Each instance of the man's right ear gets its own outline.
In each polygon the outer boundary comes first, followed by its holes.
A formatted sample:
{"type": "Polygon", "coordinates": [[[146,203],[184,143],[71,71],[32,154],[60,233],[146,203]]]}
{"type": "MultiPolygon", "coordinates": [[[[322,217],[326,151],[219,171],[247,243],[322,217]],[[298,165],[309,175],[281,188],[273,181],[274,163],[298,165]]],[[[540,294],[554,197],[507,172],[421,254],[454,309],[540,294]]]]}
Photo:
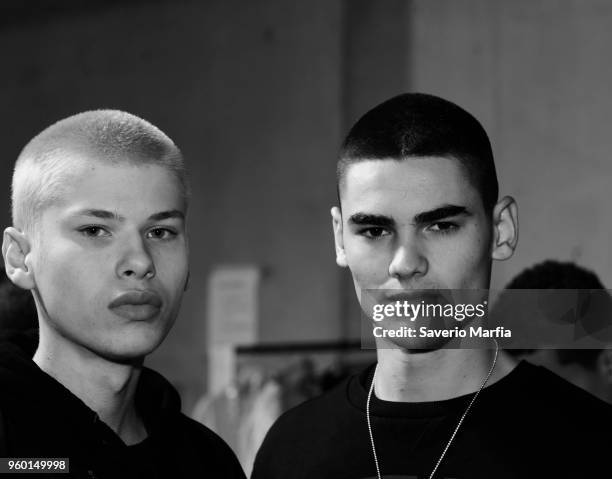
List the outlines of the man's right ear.
{"type": "Polygon", "coordinates": [[[341,267],[347,267],[348,265],[344,248],[343,233],[342,215],[340,209],[337,207],[332,207],[331,212],[333,227],[336,256],[336,263],[341,267]]]}
{"type": "Polygon", "coordinates": [[[13,227],[9,227],[4,230],[2,248],[2,253],[4,260],[6,274],[13,283],[21,288],[29,290],[35,288],[34,274],[28,259],[31,249],[29,238],[24,233],[13,227]]]}
{"type": "Polygon", "coordinates": [[[492,253],[491,255],[494,260],[506,260],[512,256],[516,248],[518,240],[518,214],[516,202],[512,197],[506,196],[498,201],[493,210],[493,224],[494,228],[492,253]]]}

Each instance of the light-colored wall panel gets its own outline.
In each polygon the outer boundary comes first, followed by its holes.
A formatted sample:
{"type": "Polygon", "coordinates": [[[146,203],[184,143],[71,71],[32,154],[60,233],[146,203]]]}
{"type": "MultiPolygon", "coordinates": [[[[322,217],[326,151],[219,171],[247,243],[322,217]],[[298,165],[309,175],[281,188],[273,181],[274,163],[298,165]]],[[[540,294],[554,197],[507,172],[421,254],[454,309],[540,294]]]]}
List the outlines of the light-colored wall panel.
{"type": "Polygon", "coordinates": [[[606,60],[612,40],[612,5],[601,0],[578,1],[502,1],[469,0],[460,2],[441,0],[431,2],[417,0],[412,3],[410,85],[413,89],[435,93],[455,101],[477,115],[490,134],[496,156],[501,193],[515,195],[519,205],[521,232],[519,248],[514,258],[495,267],[493,287],[501,287],[522,269],[547,258],[575,261],[596,271],[608,286],[612,288],[612,216],[608,210],[612,172],[610,126],[612,122],[612,64],[606,60]]]}

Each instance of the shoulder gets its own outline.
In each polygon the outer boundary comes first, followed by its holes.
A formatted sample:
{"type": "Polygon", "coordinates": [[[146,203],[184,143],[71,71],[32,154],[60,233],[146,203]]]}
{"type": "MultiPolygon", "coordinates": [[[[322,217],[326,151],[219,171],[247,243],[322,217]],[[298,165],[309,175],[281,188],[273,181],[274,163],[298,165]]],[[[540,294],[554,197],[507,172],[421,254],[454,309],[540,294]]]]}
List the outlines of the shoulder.
{"type": "Polygon", "coordinates": [[[582,440],[590,443],[597,441],[612,430],[612,406],[580,388],[574,385],[542,366],[536,366],[526,362],[521,362],[517,368],[517,376],[514,381],[513,402],[512,406],[526,418],[536,423],[540,423],[544,429],[550,432],[555,431],[560,432],[553,441],[565,441],[567,437],[567,431],[572,431],[573,438],[582,436],[582,440]]]}
{"type": "Polygon", "coordinates": [[[551,464],[563,458],[564,473],[576,477],[596,477],[606,465],[609,446],[609,432],[612,428],[612,406],[569,382],[543,367],[524,362],[517,366],[520,377],[516,378],[511,402],[505,402],[506,419],[502,428],[508,437],[516,438],[516,443],[531,450],[525,457],[531,454],[534,463],[551,464]]]}
{"type": "Polygon", "coordinates": [[[181,401],[178,392],[162,375],[145,367],[142,372],[136,393],[136,404],[139,411],[150,428],[154,430],[161,426],[161,431],[168,431],[173,437],[185,438],[195,448],[205,447],[209,450],[213,450],[222,455],[234,455],[228,445],[212,430],[181,412],[181,401]]]}
{"type": "Polygon", "coordinates": [[[296,464],[302,464],[307,463],[309,457],[323,455],[324,451],[336,444],[341,431],[347,432],[346,426],[351,415],[351,407],[347,397],[348,386],[352,378],[348,378],[324,394],[300,404],[281,415],[268,432],[256,456],[252,479],[279,477],[293,477],[288,471],[295,471],[296,464]]]}
{"type": "Polygon", "coordinates": [[[282,414],[269,431],[268,435],[271,437],[282,436],[286,433],[294,435],[302,430],[312,430],[322,423],[330,424],[329,418],[337,417],[349,405],[347,397],[348,384],[352,379],[352,377],[344,380],[340,383],[321,395],[306,401],[296,406],[282,414]]]}
{"type": "Polygon", "coordinates": [[[201,471],[205,469],[217,477],[226,477],[232,479],[244,479],[244,474],[235,454],[222,438],[202,424],[186,416],[181,410],[180,398],[176,390],[164,377],[152,370],[144,368],[136,392],[136,406],[152,434],[167,450],[172,451],[182,457],[184,462],[195,468],[199,466],[201,471]]]}
{"type": "Polygon", "coordinates": [[[538,398],[540,403],[554,410],[575,409],[579,406],[586,415],[600,415],[612,417],[612,406],[579,387],[571,383],[544,367],[533,365],[527,362],[522,362],[518,367],[522,368],[524,377],[538,392],[538,398]]]}
{"type": "Polygon", "coordinates": [[[201,446],[213,447],[213,448],[221,450],[229,450],[229,448],[223,439],[210,429],[204,425],[190,418],[183,413],[178,413],[174,418],[174,427],[183,435],[187,436],[192,440],[196,442],[201,446]]]}
{"type": "Polygon", "coordinates": [[[195,457],[205,455],[211,471],[224,471],[225,477],[236,479],[241,479],[245,477],[239,462],[235,454],[225,441],[209,428],[198,422],[188,417],[184,413],[180,413],[174,416],[174,428],[177,435],[176,439],[180,438],[183,448],[189,448],[195,457]]]}

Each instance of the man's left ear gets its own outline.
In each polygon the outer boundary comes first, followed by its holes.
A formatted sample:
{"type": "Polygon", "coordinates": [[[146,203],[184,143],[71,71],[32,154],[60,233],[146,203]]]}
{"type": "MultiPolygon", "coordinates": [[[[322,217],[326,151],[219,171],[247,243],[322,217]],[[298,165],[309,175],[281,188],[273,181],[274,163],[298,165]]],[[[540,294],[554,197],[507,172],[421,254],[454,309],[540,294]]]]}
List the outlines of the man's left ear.
{"type": "Polygon", "coordinates": [[[512,197],[506,196],[498,201],[493,210],[492,218],[493,222],[493,238],[492,251],[491,255],[494,260],[506,260],[512,256],[516,248],[518,240],[518,209],[515,201],[512,197]]]}

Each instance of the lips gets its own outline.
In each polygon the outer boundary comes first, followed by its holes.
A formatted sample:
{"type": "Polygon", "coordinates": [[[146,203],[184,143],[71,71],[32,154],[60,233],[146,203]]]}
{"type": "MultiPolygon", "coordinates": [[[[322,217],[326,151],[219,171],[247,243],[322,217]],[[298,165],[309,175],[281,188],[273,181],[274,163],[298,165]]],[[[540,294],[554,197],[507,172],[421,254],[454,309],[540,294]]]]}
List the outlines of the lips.
{"type": "Polygon", "coordinates": [[[107,307],[114,313],[126,319],[143,321],[155,317],[159,312],[163,303],[161,297],[156,292],[147,290],[140,290],[136,291],[131,291],[118,295],[107,307]]]}

